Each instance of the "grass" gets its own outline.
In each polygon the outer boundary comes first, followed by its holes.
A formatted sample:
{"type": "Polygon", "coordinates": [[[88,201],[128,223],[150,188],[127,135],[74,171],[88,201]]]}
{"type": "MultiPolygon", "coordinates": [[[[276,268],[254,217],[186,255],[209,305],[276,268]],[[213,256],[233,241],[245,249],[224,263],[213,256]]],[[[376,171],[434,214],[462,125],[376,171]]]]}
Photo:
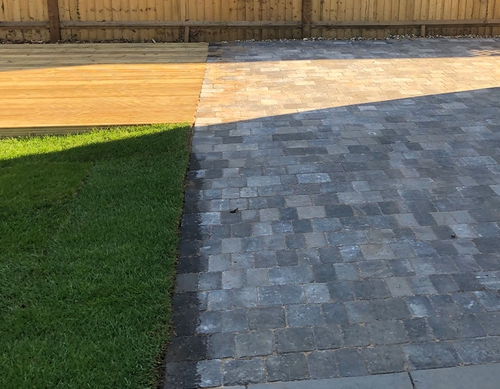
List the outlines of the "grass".
{"type": "Polygon", "coordinates": [[[73,135],[0,140],[0,388],[152,388],[158,378],[156,371],[167,339],[170,314],[169,294],[172,289],[178,237],[178,226],[183,204],[184,176],[188,161],[190,128],[186,125],[167,126],[163,125],[124,128],[73,135]]]}

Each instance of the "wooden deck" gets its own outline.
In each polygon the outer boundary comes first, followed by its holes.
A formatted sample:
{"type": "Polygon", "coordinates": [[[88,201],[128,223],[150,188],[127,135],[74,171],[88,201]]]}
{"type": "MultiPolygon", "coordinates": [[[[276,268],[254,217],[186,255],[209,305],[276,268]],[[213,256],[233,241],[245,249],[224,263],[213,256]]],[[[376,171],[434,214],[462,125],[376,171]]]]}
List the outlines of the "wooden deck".
{"type": "Polygon", "coordinates": [[[185,122],[193,122],[199,97],[204,74],[208,47],[206,43],[196,44],[72,44],[50,45],[0,45],[0,136],[11,136],[35,133],[61,133],[101,126],[185,122]]]}

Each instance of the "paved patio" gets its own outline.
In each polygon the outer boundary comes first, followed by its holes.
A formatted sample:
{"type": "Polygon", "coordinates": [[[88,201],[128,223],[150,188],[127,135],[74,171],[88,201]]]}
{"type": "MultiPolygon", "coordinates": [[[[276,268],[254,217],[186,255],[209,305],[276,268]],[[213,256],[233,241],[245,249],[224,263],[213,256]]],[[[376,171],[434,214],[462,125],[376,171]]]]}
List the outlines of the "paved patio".
{"type": "Polygon", "coordinates": [[[212,46],[197,114],[181,239],[176,292],[173,300],[175,335],[167,354],[165,388],[233,387],[276,382],[268,388],[378,388],[374,382],[342,386],[340,377],[359,377],[389,373],[415,379],[423,370],[500,362],[500,40],[453,40],[432,39],[416,41],[239,43],[212,46]],[[289,385],[286,381],[333,380],[289,385]]]}

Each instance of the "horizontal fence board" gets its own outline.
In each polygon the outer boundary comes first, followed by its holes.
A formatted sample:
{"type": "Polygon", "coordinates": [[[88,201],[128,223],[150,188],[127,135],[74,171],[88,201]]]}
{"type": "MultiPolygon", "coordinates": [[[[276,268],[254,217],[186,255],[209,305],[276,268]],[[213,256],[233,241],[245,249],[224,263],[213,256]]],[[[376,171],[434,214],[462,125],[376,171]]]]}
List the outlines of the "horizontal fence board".
{"type": "Polygon", "coordinates": [[[43,28],[47,28],[49,27],[49,23],[44,21],[10,21],[8,22],[0,22],[0,29],[23,29],[43,28]]]}
{"type": "Polygon", "coordinates": [[[465,26],[472,25],[477,26],[496,25],[500,25],[500,19],[496,19],[492,20],[438,20],[440,21],[432,20],[420,20],[398,21],[383,20],[381,21],[327,21],[313,22],[312,24],[316,26],[349,27],[361,27],[365,26],[372,27],[399,26],[418,26],[422,25],[437,26],[465,26]]]}
{"type": "Polygon", "coordinates": [[[150,28],[173,27],[186,27],[186,26],[211,28],[218,27],[235,27],[239,28],[244,27],[273,27],[277,28],[282,27],[301,27],[301,21],[215,21],[120,21],[116,22],[86,21],[66,21],[61,23],[61,28],[71,28],[75,27],[82,28],[150,28]]]}

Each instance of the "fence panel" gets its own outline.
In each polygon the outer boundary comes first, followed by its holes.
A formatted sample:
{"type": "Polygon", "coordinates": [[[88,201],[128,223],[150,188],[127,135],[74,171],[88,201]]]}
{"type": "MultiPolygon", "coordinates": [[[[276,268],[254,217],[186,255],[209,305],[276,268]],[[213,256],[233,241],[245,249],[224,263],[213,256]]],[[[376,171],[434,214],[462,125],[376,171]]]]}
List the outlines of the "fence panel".
{"type": "Polygon", "coordinates": [[[49,40],[48,20],[48,15],[47,2],[44,0],[0,0],[0,22],[11,22],[10,26],[4,28],[0,28],[0,39],[12,41],[45,41],[49,40]]]}
{"type": "Polygon", "coordinates": [[[361,37],[368,38],[383,38],[393,34],[440,35],[477,34],[484,35],[500,35],[500,0],[202,0],[0,0],[0,38],[16,41],[45,40],[56,37],[69,41],[108,41],[117,40],[140,41],[203,41],[212,42],[249,39],[257,40],[310,37],[343,38],[361,37]],[[57,18],[49,11],[55,7],[57,18]]]}

